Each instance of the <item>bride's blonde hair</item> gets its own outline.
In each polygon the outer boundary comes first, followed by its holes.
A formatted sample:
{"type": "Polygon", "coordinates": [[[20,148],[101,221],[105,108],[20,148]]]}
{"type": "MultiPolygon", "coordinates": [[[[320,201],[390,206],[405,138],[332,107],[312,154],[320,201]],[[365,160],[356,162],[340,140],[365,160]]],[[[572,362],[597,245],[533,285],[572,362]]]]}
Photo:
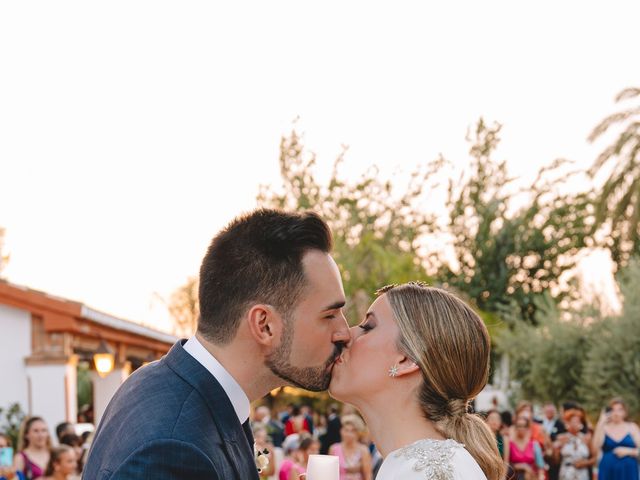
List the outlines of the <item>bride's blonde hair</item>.
{"type": "Polygon", "coordinates": [[[489,372],[490,338],[484,323],[470,307],[448,292],[415,281],[398,286],[383,287],[377,294],[386,294],[399,328],[398,348],[420,367],[423,379],[418,395],[419,401],[424,414],[446,438],[451,438],[464,445],[480,466],[488,480],[499,480],[504,478],[505,468],[497,447],[496,440],[489,428],[479,416],[467,412],[469,403],[486,385],[489,372]]]}

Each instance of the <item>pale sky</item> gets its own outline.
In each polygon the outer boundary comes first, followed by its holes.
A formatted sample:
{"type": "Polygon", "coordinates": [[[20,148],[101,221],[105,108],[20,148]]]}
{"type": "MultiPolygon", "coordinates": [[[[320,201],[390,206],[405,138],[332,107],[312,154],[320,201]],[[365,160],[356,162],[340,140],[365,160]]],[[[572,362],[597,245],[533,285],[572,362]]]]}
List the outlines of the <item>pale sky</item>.
{"type": "Polygon", "coordinates": [[[612,99],[622,88],[640,85],[639,39],[640,1],[437,2],[251,2],[85,1],[0,2],[0,225],[7,229],[6,247],[12,257],[4,274],[10,281],[79,301],[105,312],[159,327],[166,326],[166,315],[154,292],[166,297],[196,271],[213,234],[238,213],[253,208],[259,184],[278,182],[278,143],[297,116],[308,147],[318,153],[318,173],[326,176],[341,144],[350,145],[344,173],[355,177],[373,163],[388,177],[398,169],[406,172],[442,153],[462,169],[468,160],[465,132],[480,116],[504,124],[498,158],[507,158],[512,173],[529,180],[540,167],[560,156],[575,160],[577,166],[587,168],[603,145],[590,146],[585,139],[597,122],[617,108],[612,99]]]}

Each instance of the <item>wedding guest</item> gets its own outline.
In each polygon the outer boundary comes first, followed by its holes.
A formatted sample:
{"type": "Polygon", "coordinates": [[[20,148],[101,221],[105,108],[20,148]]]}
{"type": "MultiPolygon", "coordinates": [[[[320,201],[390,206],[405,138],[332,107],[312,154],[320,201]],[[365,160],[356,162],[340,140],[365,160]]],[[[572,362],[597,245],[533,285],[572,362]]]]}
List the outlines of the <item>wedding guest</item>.
{"type": "Polygon", "coordinates": [[[514,434],[510,440],[509,455],[511,467],[514,469],[516,480],[544,480],[545,476],[544,471],[544,464],[542,460],[542,451],[538,442],[532,438],[531,427],[531,421],[527,418],[523,416],[517,418],[514,425],[514,434]]]}
{"type": "Polygon", "coordinates": [[[75,429],[72,423],[68,422],[64,421],[66,422],[62,422],[57,425],[55,430],[58,443],[61,443],[61,440],[64,435],[71,434],[76,434],[75,429]]]}
{"type": "Polygon", "coordinates": [[[51,442],[48,428],[44,420],[40,417],[26,417],[21,426],[18,442],[18,452],[14,458],[14,466],[16,470],[20,472],[28,479],[36,479],[42,477],[50,458],[50,454],[51,442]]]}
{"type": "Polygon", "coordinates": [[[279,480],[299,480],[301,474],[305,474],[309,457],[310,455],[319,453],[319,442],[306,433],[304,434],[293,434],[285,439],[283,445],[285,452],[290,451],[289,455],[283,462],[280,468],[279,480]],[[291,440],[287,445],[287,439],[291,440]]]}
{"type": "Polygon", "coordinates": [[[545,459],[547,460],[549,466],[548,473],[549,480],[558,480],[560,466],[557,461],[558,456],[557,456],[552,443],[557,439],[558,435],[567,431],[563,422],[558,416],[556,408],[554,404],[548,401],[543,407],[543,417],[541,423],[546,439],[545,459]]]}
{"type": "Polygon", "coordinates": [[[52,449],[49,461],[45,471],[42,480],[70,480],[76,472],[77,466],[77,457],[73,447],[64,444],[52,449]]]}
{"type": "Polygon", "coordinates": [[[639,480],[638,460],[640,451],[640,430],[637,424],[627,421],[627,406],[621,398],[615,398],[609,403],[610,413],[602,412],[599,419],[595,431],[592,446],[594,455],[602,454],[598,469],[598,480],[639,480]]]}
{"type": "Polygon", "coordinates": [[[280,421],[271,417],[271,412],[268,406],[262,405],[255,408],[253,426],[261,426],[266,429],[267,433],[275,447],[281,447],[285,436],[284,433],[284,426],[280,421]]]}
{"type": "Polygon", "coordinates": [[[590,480],[589,467],[595,463],[595,459],[591,458],[591,453],[589,448],[590,436],[582,433],[582,429],[585,421],[584,413],[576,409],[566,410],[564,417],[564,423],[568,432],[559,435],[554,443],[554,455],[556,462],[560,466],[557,479],[562,480],[590,480]]]}
{"type": "MultiPolygon", "coordinates": [[[[24,480],[24,476],[16,471],[12,465],[0,465],[0,480],[24,480]]],[[[0,450],[7,448],[11,448],[12,443],[10,437],[4,433],[0,433],[0,450]]]]}
{"type": "Polygon", "coordinates": [[[300,408],[301,413],[306,419],[310,434],[313,436],[315,432],[315,426],[313,417],[314,413],[310,405],[304,403],[300,408]]]}
{"type": "Polygon", "coordinates": [[[502,417],[499,411],[495,410],[491,410],[487,413],[486,420],[487,424],[496,437],[496,442],[500,455],[507,464],[509,461],[509,437],[502,435],[503,424],[502,421],[502,417]]]}
{"type": "Polygon", "coordinates": [[[360,442],[360,437],[365,429],[364,422],[356,415],[346,415],[342,417],[341,438],[341,442],[332,445],[329,450],[329,454],[338,456],[340,467],[340,480],[372,480],[372,470],[371,455],[367,447],[360,442]]]}
{"type": "Polygon", "coordinates": [[[551,440],[555,440],[556,435],[561,432],[565,430],[562,419],[558,417],[556,408],[554,404],[549,402],[544,405],[543,410],[542,428],[551,439],[551,440]]]}
{"type": "Polygon", "coordinates": [[[263,453],[267,458],[269,462],[267,466],[261,469],[260,476],[260,480],[267,480],[275,473],[276,467],[275,457],[274,453],[275,449],[274,445],[270,442],[266,428],[262,426],[253,427],[253,433],[255,445],[255,450],[263,453]]]}
{"type": "Polygon", "coordinates": [[[285,435],[287,436],[296,433],[301,434],[299,433],[306,432],[311,435],[311,428],[307,419],[301,410],[299,406],[296,405],[292,407],[291,414],[286,421],[285,426],[285,435]]]}
{"type": "Polygon", "coordinates": [[[531,433],[531,438],[539,443],[540,447],[544,449],[546,440],[544,431],[541,424],[534,422],[533,407],[531,403],[527,401],[522,401],[517,405],[515,415],[516,419],[521,418],[525,418],[529,421],[531,433]]]}
{"type": "Polygon", "coordinates": [[[326,434],[321,439],[321,453],[326,454],[328,453],[330,446],[341,441],[340,430],[342,425],[340,417],[338,413],[339,411],[337,404],[332,404],[329,410],[329,414],[327,417],[327,425],[326,434]]]}
{"type": "Polygon", "coordinates": [[[62,436],[60,440],[60,445],[67,445],[73,448],[76,454],[77,464],[77,473],[81,474],[83,465],[82,463],[82,459],[85,453],[84,448],[84,442],[82,438],[74,433],[67,433],[62,436]]]}

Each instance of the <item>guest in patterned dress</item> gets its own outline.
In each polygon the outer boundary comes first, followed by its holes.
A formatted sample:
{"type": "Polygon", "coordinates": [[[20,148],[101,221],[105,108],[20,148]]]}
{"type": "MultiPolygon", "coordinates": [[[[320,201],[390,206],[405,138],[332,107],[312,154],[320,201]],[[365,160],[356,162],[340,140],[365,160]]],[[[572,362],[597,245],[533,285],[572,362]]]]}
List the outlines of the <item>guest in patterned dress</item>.
{"type": "Polygon", "coordinates": [[[583,434],[582,431],[585,420],[583,411],[572,409],[565,412],[564,417],[564,422],[567,432],[558,435],[556,442],[554,442],[554,454],[556,462],[560,465],[558,480],[589,480],[589,467],[595,463],[595,459],[592,458],[589,446],[591,439],[589,434],[583,434]]]}
{"type": "Polygon", "coordinates": [[[340,480],[372,480],[372,468],[371,455],[367,447],[360,442],[360,438],[365,429],[364,422],[356,415],[346,415],[342,417],[341,438],[341,442],[333,444],[329,450],[329,454],[338,456],[340,467],[340,480]]]}

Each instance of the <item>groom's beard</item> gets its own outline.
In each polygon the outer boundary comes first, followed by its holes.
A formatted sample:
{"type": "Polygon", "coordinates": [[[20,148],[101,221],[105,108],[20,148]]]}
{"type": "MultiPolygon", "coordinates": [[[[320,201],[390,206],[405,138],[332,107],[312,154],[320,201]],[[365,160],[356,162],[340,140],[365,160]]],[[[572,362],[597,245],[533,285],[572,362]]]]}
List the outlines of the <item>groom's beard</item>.
{"type": "Polygon", "coordinates": [[[270,370],[278,377],[298,387],[311,391],[323,391],[328,389],[331,379],[331,367],[340,354],[341,347],[336,346],[333,353],[322,366],[314,367],[296,367],[290,363],[290,359],[293,343],[294,329],[291,321],[284,330],[282,341],[279,347],[271,354],[266,359],[265,363],[270,370]]]}

